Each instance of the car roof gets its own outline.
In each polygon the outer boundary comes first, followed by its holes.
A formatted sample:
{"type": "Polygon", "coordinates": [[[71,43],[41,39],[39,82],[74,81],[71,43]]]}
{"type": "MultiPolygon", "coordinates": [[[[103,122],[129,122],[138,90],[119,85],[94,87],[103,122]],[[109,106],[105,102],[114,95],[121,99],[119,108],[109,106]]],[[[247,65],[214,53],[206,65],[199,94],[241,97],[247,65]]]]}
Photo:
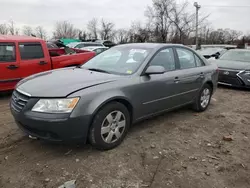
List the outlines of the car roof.
{"type": "Polygon", "coordinates": [[[100,43],[108,41],[110,40],[108,40],[95,40],[95,42],[102,42],[100,43]]]}
{"type": "Polygon", "coordinates": [[[68,44],[78,44],[83,42],[71,42],[68,44]]]}
{"type": "Polygon", "coordinates": [[[82,42],[80,43],[89,44],[102,44],[99,42],[82,42]]]}
{"type": "Polygon", "coordinates": [[[108,49],[108,47],[102,46],[90,46],[86,47],[83,47],[83,49],[94,49],[92,50],[97,49],[101,49],[99,48],[104,49],[102,48],[107,49],[108,49]]]}
{"type": "Polygon", "coordinates": [[[228,51],[235,51],[246,52],[250,52],[250,50],[248,49],[231,49],[228,51]]]}
{"type": "Polygon", "coordinates": [[[36,41],[40,42],[38,41],[43,41],[42,39],[30,36],[26,36],[12,35],[0,35],[0,41],[11,41],[15,42],[16,41],[21,42],[19,41],[23,42],[22,41],[24,42],[29,41],[36,41]]]}
{"type": "MultiPolygon", "coordinates": [[[[180,44],[164,43],[130,43],[128,44],[123,44],[115,46],[117,47],[129,47],[134,48],[132,47],[137,48],[155,48],[170,47],[175,47],[173,46],[180,47],[185,47],[184,45],[180,44]]],[[[187,46],[186,48],[188,48],[187,46]]]]}

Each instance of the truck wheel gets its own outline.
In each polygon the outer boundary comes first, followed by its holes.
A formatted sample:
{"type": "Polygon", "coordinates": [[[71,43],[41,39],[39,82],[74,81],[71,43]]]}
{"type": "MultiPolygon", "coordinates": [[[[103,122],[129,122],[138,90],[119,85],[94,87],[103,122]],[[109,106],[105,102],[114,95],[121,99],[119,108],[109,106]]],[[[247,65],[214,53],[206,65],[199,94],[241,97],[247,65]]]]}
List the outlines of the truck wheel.
{"type": "Polygon", "coordinates": [[[113,102],[106,105],[98,111],[93,120],[93,122],[90,128],[89,137],[89,142],[96,148],[102,150],[107,150],[112,149],[119,145],[124,139],[128,131],[130,124],[130,115],[127,109],[123,104],[117,102],[113,102]]]}
{"type": "Polygon", "coordinates": [[[212,91],[211,87],[207,84],[205,84],[200,91],[193,105],[193,109],[198,112],[202,112],[206,110],[208,107],[210,103],[212,95],[212,91]]]}

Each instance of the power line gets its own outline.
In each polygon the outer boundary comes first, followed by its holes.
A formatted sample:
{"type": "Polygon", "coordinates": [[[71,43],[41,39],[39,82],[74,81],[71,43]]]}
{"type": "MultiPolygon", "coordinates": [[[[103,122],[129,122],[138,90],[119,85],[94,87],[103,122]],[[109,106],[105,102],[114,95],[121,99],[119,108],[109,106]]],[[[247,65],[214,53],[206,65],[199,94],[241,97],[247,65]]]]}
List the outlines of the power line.
{"type": "Polygon", "coordinates": [[[221,8],[250,8],[250,5],[244,5],[246,6],[242,5],[237,5],[233,6],[225,5],[202,5],[202,7],[214,7],[218,8],[216,7],[221,8]]]}

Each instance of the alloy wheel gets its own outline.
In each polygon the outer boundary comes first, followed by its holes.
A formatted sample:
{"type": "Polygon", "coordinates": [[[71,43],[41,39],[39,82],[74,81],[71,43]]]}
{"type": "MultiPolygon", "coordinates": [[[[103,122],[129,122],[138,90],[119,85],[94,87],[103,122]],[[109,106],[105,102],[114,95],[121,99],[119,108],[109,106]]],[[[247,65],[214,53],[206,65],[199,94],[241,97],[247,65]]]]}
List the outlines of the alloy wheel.
{"type": "Polygon", "coordinates": [[[106,116],[102,124],[101,129],[101,136],[104,142],[109,143],[109,144],[117,141],[123,134],[125,129],[126,123],[126,119],[124,114],[120,111],[113,111],[106,116]]]}
{"type": "Polygon", "coordinates": [[[205,88],[202,93],[200,101],[201,103],[202,108],[206,108],[208,106],[210,99],[210,94],[211,96],[210,91],[208,88],[205,88]]]}

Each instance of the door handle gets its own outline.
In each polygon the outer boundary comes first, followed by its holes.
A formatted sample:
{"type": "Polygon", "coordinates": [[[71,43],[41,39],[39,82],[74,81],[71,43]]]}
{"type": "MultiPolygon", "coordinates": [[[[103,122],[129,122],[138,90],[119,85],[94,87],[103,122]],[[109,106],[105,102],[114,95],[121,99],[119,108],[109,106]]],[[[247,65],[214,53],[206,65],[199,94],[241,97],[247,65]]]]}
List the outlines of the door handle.
{"type": "Polygon", "coordinates": [[[10,65],[6,67],[7,69],[14,70],[18,68],[20,68],[16,65],[10,65]]]}
{"type": "Polygon", "coordinates": [[[41,61],[37,64],[42,65],[44,65],[48,63],[44,61],[41,61]]]}
{"type": "Polygon", "coordinates": [[[204,78],[205,77],[203,72],[201,72],[200,75],[201,78],[204,78]]]}
{"type": "Polygon", "coordinates": [[[176,84],[180,82],[179,77],[175,77],[174,81],[176,84]]]}

